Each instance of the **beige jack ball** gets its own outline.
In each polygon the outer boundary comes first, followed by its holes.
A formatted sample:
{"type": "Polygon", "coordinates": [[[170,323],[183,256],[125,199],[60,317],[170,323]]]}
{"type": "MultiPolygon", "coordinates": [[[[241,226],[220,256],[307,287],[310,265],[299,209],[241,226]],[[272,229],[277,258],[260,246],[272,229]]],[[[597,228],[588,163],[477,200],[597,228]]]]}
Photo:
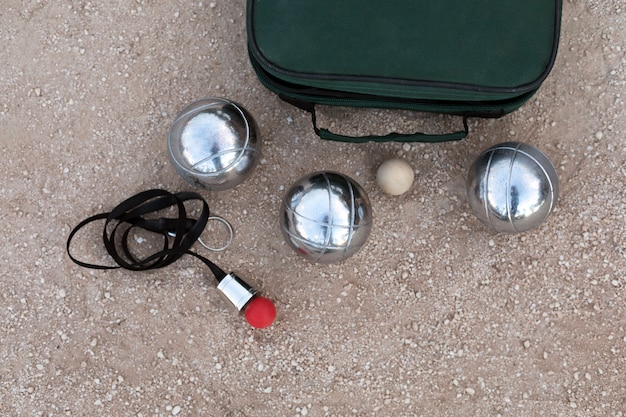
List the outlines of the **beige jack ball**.
{"type": "Polygon", "coordinates": [[[414,179],[414,170],[406,161],[402,159],[395,158],[384,161],[379,167],[376,175],[377,183],[385,193],[396,196],[407,192],[412,186],[414,179]]]}

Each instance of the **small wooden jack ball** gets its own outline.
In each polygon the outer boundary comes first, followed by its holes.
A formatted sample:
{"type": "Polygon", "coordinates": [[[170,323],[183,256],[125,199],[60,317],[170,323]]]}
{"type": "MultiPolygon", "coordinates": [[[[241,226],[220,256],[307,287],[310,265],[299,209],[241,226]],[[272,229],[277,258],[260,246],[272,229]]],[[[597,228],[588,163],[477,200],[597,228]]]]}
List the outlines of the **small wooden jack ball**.
{"type": "Polygon", "coordinates": [[[403,194],[411,188],[414,180],[414,170],[406,161],[402,159],[395,158],[387,160],[380,165],[377,171],[376,178],[378,184],[385,193],[396,196],[403,194]]]}

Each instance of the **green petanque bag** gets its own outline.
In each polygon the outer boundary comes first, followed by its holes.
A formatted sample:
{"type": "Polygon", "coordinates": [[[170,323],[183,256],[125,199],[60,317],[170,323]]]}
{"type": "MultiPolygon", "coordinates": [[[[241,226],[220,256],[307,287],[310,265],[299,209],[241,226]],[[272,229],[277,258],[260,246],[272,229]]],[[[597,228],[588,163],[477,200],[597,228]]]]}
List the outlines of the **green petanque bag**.
{"type": "Polygon", "coordinates": [[[316,133],[324,139],[356,142],[375,141],[415,141],[436,142],[466,138],[468,117],[499,117],[517,109],[536,92],[548,75],[555,61],[560,31],[562,0],[392,0],[388,1],[348,0],[247,0],[247,30],[250,61],[262,84],[286,101],[310,112],[316,133]],[[344,136],[316,127],[315,104],[353,107],[386,108],[450,114],[462,116],[464,130],[437,135],[423,133],[357,137],[344,136]]]}

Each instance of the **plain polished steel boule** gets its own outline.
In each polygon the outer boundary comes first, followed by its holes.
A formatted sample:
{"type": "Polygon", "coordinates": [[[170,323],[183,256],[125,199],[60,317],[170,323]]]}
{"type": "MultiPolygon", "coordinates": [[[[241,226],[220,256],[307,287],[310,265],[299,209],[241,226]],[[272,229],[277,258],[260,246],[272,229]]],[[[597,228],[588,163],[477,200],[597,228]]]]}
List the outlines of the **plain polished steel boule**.
{"type": "Polygon", "coordinates": [[[221,98],[204,98],[191,104],[181,111],[172,124],[168,137],[168,149],[170,158],[177,173],[187,182],[210,190],[225,190],[237,186],[250,176],[257,164],[261,153],[261,142],[258,137],[257,127],[252,117],[244,108],[229,100],[221,98]]]}
{"type": "Polygon", "coordinates": [[[518,233],[534,229],[543,223],[553,210],[557,202],[559,193],[559,183],[556,169],[546,155],[534,146],[518,142],[508,142],[491,147],[480,154],[469,169],[466,182],[468,202],[472,210],[478,219],[498,232],[518,233]]]}
{"type": "Polygon", "coordinates": [[[366,241],[372,228],[372,209],[365,191],[355,181],[340,173],[325,171],[304,176],[289,189],[284,198],[280,214],[280,226],[288,244],[299,254],[310,261],[329,264],[340,261],[356,253],[366,241]]]}

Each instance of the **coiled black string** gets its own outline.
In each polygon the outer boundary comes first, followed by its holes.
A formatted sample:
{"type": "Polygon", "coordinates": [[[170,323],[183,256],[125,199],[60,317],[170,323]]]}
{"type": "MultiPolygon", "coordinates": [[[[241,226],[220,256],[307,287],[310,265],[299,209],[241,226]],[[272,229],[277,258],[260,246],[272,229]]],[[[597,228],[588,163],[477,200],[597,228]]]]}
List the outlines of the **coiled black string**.
{"type": "Polygon", "coordinates": [[[224,271],[208,259],[190,250],[191,246],[198,240],[209,219],[209,208],[207,202],[196,192],[182,192],[174,194],[164,190],[153,189],[136,194],[121,203],[109,212],[97,214],[82,221],[72,230],[67,240],[66,250],[71,260],[80,266],[96,269],[115,269],[122,268],[134,271],[142,271],[160,268],[170,265],[184,255],[194,256],[208,266],[219,283],[227,275],[224,271]],[[102,237],[105,248],[117,265],[100,265],[81,261],[72,255],[70,249],[72,240],[78,231],[87,225],[98,220],[105,220],[102,237]],[[132,253],[128,241],[131,230],[140,228],[163,236],[163,248],[155,253],[141,259],[132,253]],[[201,201],[202,209],[198,218],[188,218],[184,202],[193,200],[201,201]],[[146,218],[145,216],[171,207],[177,207],[177,218],[146,218]]]}

